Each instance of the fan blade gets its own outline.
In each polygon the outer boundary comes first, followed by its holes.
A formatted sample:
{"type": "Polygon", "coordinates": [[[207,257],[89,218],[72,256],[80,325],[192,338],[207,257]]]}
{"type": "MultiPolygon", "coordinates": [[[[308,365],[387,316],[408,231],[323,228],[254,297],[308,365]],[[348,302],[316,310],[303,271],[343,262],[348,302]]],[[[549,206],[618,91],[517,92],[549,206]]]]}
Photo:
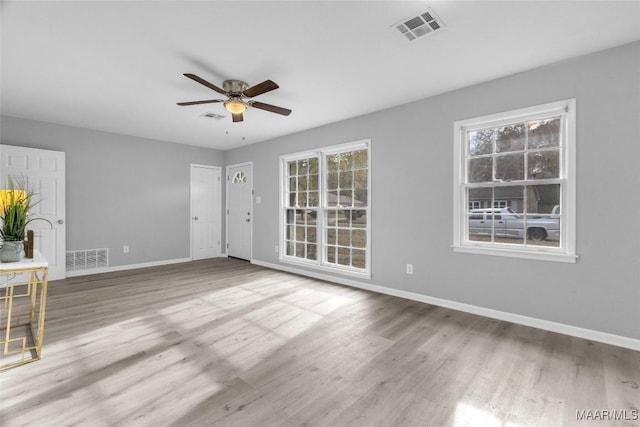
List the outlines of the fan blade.
{"type": "Polygon", "coordinates": [[[256,101],[255,101],[251,103],[251,106],[260,109],[279,114],[287,116],[292,112],[292,110],[272,105],[256,101]]]}
{"type": "Polygon", "coordinates": [[[233,113],[232,116],[233,122],[239,122],[243,121],[243,113],[233,113]]]}
{"type": "Polygon", "coordinates": [[[217,99],[215,100],[204,100],[200,101],[182,102],[176,104],[180,106],[185,106],[201,104],[212,103],[224,102],[223,100],[217,99]]]}
{"type": "Polygon", "coordinates": [[[247,97],[251,98],[256,96],[279,88],[279,86],[274,82],[270,80],[266,80],[263,82],[255,85],[243,91],[243,95],[247,97]]]}
{"type": "Polygon", "coordinates": [[[226,95],[227,95],[227,92],[220,88],[193,74],[188,73],[184,73],[183,75],[209,88],[221,94],[226,95]]]}

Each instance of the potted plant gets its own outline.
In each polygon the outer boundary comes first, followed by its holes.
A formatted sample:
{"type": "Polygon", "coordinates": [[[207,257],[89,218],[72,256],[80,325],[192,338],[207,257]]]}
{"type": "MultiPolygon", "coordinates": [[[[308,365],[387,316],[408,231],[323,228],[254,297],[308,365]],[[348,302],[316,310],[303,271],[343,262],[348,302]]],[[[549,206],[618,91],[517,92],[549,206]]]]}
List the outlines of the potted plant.
{"type": "Polygon", "coordinates": [[[24,178],[15,181],[9,177],[9,188],[4,190],[0,190],[0,218],[2,222],[0,229],[0,236],[3,242],[0,251],[0,262],[13,262],[20,261],[24,256],[24,243],[27,225],[33,221],[42,220],[51,223],[47,220],[43,218],[35,218],[30,216],[29,212],[37,203],[34,199],[35,193],[28,186],[27,180],[24,178]]]}

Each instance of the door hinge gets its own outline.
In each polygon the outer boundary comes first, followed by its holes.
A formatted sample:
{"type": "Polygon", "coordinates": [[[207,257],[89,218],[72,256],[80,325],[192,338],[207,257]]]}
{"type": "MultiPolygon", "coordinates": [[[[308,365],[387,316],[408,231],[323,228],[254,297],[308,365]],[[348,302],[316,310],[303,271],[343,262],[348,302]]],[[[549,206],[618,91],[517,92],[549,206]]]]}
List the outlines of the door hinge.
{"type": "Polygon", "coordinates": [[[219,239],[217,244],[218,244],[219,247],[221,244],[220,240],[219,239]]]}
{"type": "Polygon", "coordinates": [[[227,215],[229,215],[229,209],[227,209],[227,215]]]}
{"type": "Polygon", "coordinates": [[[252,195],[254,195],[254,190],[252,188],[252,195]]]}
{"type": "Polygon", "coordinates": [[[227,242],[226,247],[228,249],[229,249],[229,245],[227,242]]]}

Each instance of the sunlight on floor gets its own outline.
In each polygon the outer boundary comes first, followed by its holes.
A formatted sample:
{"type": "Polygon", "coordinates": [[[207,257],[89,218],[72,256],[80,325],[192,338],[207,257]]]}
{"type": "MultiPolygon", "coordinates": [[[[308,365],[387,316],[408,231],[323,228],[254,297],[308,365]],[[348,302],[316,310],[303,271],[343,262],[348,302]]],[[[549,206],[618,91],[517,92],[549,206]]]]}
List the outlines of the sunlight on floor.
{"type": "Polygon", "coordinates": [[[520,427],[519,425],[509,422],[505,423],[495,415],[485,410],[477,408],[472,405],[463,402],[459,402],[456,407],[454,422],[454,427],[469,427],[473,426],[492,427],[520,427]]]}
{"type": "MultiPolygon", "coordinates": [[[[100,420],[97,425],[118,425],[133,421],[151,425],[160,425],[183,421],[189,414],[198,412],[198,407],[207,407],[222,397],[230,387],[237,393],[250,388],[243,379],[262,375],[265,364],[283,347],[294,345],[296,339],[316,327],[335,311],[352,302],[351,298],[335,295],[322,289],[309,289],[295,284],[288,287],[281,286],[276,279],[248,281],[192,297],[188,294],[176,294],[175,303],[156,307],[141,308],[136,317],[125,317],[132,311],[123,311],[121,316],[113,312],[110,321],[47,345],[47,362],[54,362],[57,382],[35,393],[33,400],[39,402],[36,410],[22,411],[20,405],[14,408],[14,421],[27,424],[36,422],[41,413],[58,413],[49,421],[71,423],[89,420],[100,420]],[[166,407],[172,407],[167,415],[166,407]]],[[[12,409],[12,401],[3,402],[3,409],[12,409]]],[[[305,369],[296,375],[310,375],[305,369]]],[[[371,351],[366,347],[361,352],[371,351]]],[[[45,364],[35,366],[45,368],[45,364]]]]}
{"type": "Polygon", "coordinates": [[[177,341],[174,334],[163,332],[155,316],[148,317],[132,319],[95,330],[77,337],[78,353],[79,360],[75,364],[77,381],[85,384],[73,394],[92,396],[86,400],[100,403],[84,410],[96,414],[103,413],[102,418],[105,422],[114,424],[125,423],[137,416],[142,416],[146,422],[154,421],[160,424],[169,420],[158,410],[170,404],[177,415],[188,411],[195,406],[198,399],[203,399],[221,390],[224,386],[223,382],[214,380],[210,376],[202,375],[202,362],[185,356],[189,349],[182,349],[182,341],[177,341]],[[110,346],[111,338],[117,339],[117,332],[126,331],[131,345],[115,351],[110,346]],[[108,372],[108,375],[93,374],[100,371],[108,372]],[[145,408],[141,414],[140,407],[145,408]]]}
{"type": "Polygon", "coordinates": [[[176,418],[188,414],[194,405],[202,404],[223,390],[230,377],[221,378],[215,373],[219,370],[234,373],[245,372],[266,362],[269,357],[297,337],[315,326],[328,315],[352,300],[315,290],[310,298],[309,290],[296,289],[280,294],[272,294],[268,283],[255,283],[249,282],[233,288],[233,299],[228,298],[229,288],[215,291],[199,297],[169,306],[134,321],[129,321],[127,334],[142,337],[146,340],[153,336],[152,341],[159,345],[164,339],[158,335],[162,329],[175,332],[186,341],[155,354],[153,350],[132,342],[137,351],[148,352],[155,355],[123,367],[118,374],[101,382],[100,387],[109,406],[113,405],[118,418],[122,420],[134,415],[143,416],[146,422],[154,420],[154,409],[164,404],[173,405],[176,418]],[[178,400],[165,401],[166,389],[159,390],[155,383],[160,380],[164,385],[171,374],[172,396],[178,396],[178,400]],[[127,391],[134,384],[138,394],[142,388],[142,406],[139,397],[134,406],[129,407],[136,399],[127,391]],[[145,363],[146,378],[139,377],[135,371],[139,363],[145,363]],[[191,405],[180,405],[180,396],[187,396],[191,405]],[[134,407],[148,407],[144,414],[134,413],[134,407]],[[194,357],[194,346],[202,350],[194,357]]]}

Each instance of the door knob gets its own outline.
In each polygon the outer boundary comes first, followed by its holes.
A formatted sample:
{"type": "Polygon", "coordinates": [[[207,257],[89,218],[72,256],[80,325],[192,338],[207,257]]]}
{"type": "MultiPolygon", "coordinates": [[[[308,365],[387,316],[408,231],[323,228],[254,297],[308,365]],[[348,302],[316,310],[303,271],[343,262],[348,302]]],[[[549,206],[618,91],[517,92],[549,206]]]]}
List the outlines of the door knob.
{"type": "Polygon", "coordinates": [[[60,219],[56,222],[59,224],[64,224],[64,220],[60,219]]]}
{"type": "Polygon", "coordinates": [[[195,217],[192,218],[197,221],[199,219],[196,215],[195,217]]]}
{"type": "Polygon", "coordinates": [[[250,222],[250,219],[248,218],[247,217],[246,222],[250,222]]]}

